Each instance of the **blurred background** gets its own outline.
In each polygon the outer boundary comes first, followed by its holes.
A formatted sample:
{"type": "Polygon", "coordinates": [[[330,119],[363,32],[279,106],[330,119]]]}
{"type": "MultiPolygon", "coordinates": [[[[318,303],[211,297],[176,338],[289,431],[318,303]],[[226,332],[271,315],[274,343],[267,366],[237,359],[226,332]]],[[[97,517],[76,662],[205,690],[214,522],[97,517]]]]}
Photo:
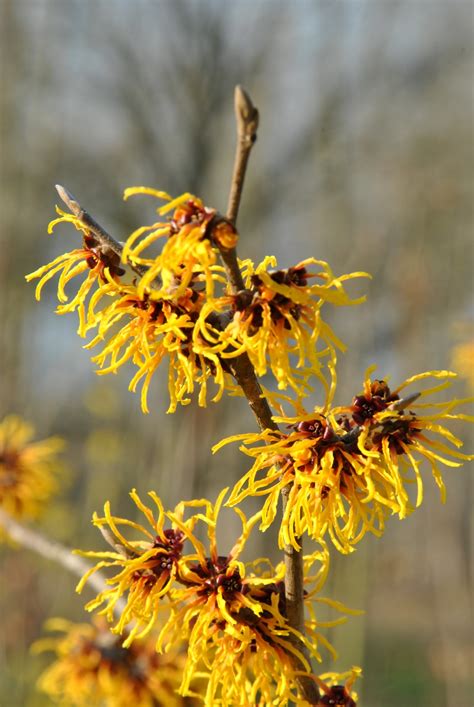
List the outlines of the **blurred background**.
{"type": "MultiPolygon", "coordinates": [[[[77,231],[66,227],[45,235],[58,200],[53,184],[64,184],[108,231],[122,241],[134,227],[152,222],[156,202],[143,196],[124,203],[121,191],[128,185],[151,185],[172,193],[195,192],[208,204],[225,211],[234,151],[233,88],[243,83],[260,109],[261,121],[239,217],[240,255],[258,260],[273,252],[285,267],[311,255],[329,261],[336,273],[367,269],[375,278],[353,288],[353,293],[368,292],[368,302],[355,309],[325,313],[349,349],[339,362],[338,404],[345,404],[360,390],[365,367],[377,361],[379,377],[390,375],[394,384],[417,371],[451,367],[454,347],[473,340],[473,2],[433,0],[296,0],[290,3],[277,0],[0,0],[1,65],[0,86],[1,189],[0,199],[0,416],[16,411],[35,424],[39,436],[62,434],[68,441],[63,490],[40,522],[44,532],[73,547],[103,549],[89,518],[109,498],[116,514],[135,514],[127,494],[133,486],[142,494],[154,488],[171,507],[183,498],[214,496],[246,470],[246,460],[234,445],[211,457],[210,446],[227,434],[254,430],[255,424],[244,401],[232,398],[203,410],[192,404],[167,417],[166,370],[154,378],[149,416],[141,414],[138,397],[127,392],[128,373],[99,379],[76,333],[76,317],[55,317],[55,284],[46,288],[40,304],[23,276],[77,244],[77,231]]],[[[366,612],[329,634],[341,654],[335,668],[363,665],[365,678],[357,685],[363,707],[468,707],[472,702],[472,478],[466,470],[446,469],[447,504],[443,506],[427,468],[424,506],[402,524],[392,519],[381,542],[367,537],[350,557],[334,556],[326,593],[366,612]]],[[[0,705],[38,707],[50,703],[35,692],[35,679],[48,659],[30,656],[29,647],[50,615],[82,620],[84,598],[74,594],[75,577],[27,551],[0,547],[0,705]]],[[[255,556],[267,554],[276,561],[275,537],[268,533],[256,539],[255,556]]],[[[222,527],[222,553],[230,547],[239,526],[230,512],[222,527]]],[[[468,396],[468,380],[458,381],[453,395],[468,396]]],[[[455,431],[468,441],[467,431],[460,423],[455,431]]]]}

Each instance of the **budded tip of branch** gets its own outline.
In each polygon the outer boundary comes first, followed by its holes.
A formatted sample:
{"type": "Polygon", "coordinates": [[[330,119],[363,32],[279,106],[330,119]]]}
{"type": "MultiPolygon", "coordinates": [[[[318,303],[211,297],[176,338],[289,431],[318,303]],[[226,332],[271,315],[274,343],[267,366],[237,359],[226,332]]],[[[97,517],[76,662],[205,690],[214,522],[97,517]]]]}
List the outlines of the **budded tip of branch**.
{"type": "Polygon", "coordinates": [[[82,210],[81,207],[73,195],[64,187],[62,185],[56,184],[55,187],[60,197],[74,215],[79,216],[82,210]]]}
{"type": "Polygon", "coordinates": [[[259,119],[259,114],[258,110],[253,103],[249,95],[242,86],[237,85],[235,89],[234,100],[235,113],[236,117],[238,132],[240,138],[252,143],[256,141],[259,119]]]}
{"type": "Polygon", "coordinates": [[[396,401],[389,405],[388,408],[390,410],[397,411],[401,411],[403,410],[420,397],[421,393],[417,392],[406,397],[396,401]]]}

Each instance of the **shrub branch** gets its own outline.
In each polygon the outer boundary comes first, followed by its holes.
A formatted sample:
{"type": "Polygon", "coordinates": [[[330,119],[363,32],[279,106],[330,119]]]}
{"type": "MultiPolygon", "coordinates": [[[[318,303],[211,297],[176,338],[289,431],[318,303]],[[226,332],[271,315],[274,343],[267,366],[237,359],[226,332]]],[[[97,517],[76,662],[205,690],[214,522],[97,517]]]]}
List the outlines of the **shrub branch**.
{"type": "MultiPolygon", "coordinates": [[[[82,558],[74,554],[72,549],[56,541],[52,540],[38,530],[26,526],[14,519],[0,507],[0,524],[12,540],[26,549],[30,550],[41,556],[58,564],[65,568],[75,575],[81,578],[92,566],[82,558]]],[[[88,579],[88,586],[98,593],[102,592],[107,588],[106,579],[101,573],[97,572],[88,579]]],[[[117,607],[117,612],[122,611],[123,603],[117,607]]]]}
{"type": "MultiPolygon", "coordinates": [[[[227,217],[235,226],[239,208],[248,161],[252,147],[256,140],[256,133],[258,125],[258,111],[243,87],[237,86],[235,90],[235,111],[237,130],[237,145],[227,212],[227,217]]],[[[285,592],[287,621],[292,628],[304,635],[303,552],[301,539],[298,539],[301,548],[298,552],[291,546],[284,546],[285,571],[285,592]]],[[[268,402],[264,395],[252,365],[246,353],[233,362],[233,371],[237,382],[242,389],[261,429],[279,430],[272,416],[272,412],[268,402]]],[[[226,269],[232,293],[236,294],[244,288],[235,248],[229,249],[219,248],[226,269]]],[[[300,692],[310,704],[317,704],[319,700],[319,691],[315,683],[311,678],[300,675],[297,679],[300,692]]],[[[292,633],[290,639],[310,663],[308,652],[292,633]]],[[[291,485],[287,485],[282,491],[283,513],[285,510],[291,485]]]]}

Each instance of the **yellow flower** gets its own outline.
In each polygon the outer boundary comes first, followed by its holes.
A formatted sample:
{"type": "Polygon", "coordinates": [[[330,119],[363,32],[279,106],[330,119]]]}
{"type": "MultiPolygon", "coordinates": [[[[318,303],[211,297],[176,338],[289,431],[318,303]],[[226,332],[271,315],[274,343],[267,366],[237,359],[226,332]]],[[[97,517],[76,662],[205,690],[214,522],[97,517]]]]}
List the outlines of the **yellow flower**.
{"type": "Polygon", "coordinates": [[[147,395],[151,379],[163,359],[168,358],[169,413],[180,404],[188,404],[195,389],[199,390],[198,405],[206,406],[208,383],[216,384],[213,401],[219,401],[225,391],[234,394],[242,393],[232,380],[233,359],[246,352],[260,377],[271,367],[281,390],[290,387],[301,397],[311,389],[308,380],[313,375],[320,379],[330,401],[335,389],[335,348],[345,348],[321,317],[320,310],[325,302],[338,305],[356,304],[365,298],[351,300],[343,288],[344,281],[366,274],[356,273],[335,277],[326,262],[309,259],[286,270],[270,270],[276,263],[276,258],[268,257],[256,269],[249,259],[241,264],[246,289],[230,296],[224,268],[216,263],[220,251],[235,247],[237,236],[233,225],[196,197],[186,193],[174,200],[166,194],[146,187],[133,187],[126,190],[125,199],[134,194],[150,194],[169,202],[157,212],[170,218],[139,229],[128,238],[121,253],[123,261],[137,267],[142,275],[130,284],[120,281],[123,274],[117,253],[97,238],[80,218],[57,209],[59,217],[49,224],[50,233],[59,222],[71,222],[83,235],[83,247],[63,255],[27,276],[27,281],[39,278],[35,296],[39,299],[44,285],[59,272],[57,313],[62,314],[77,310],[79,317],[78,333],[82,336],[97,327],[97,334],[87,347],[93,347],[108,338],[101,352],[94,357],[104,375],[131,361],[137,369],[129,387],[133,392],[140,384],[142,409],[147,412],[147,395]],[[70,303],[65,289],[69,281],[88,271],[70,303]],[[165,241],[160,253],[152,252],[160,239],[165,241]],[[323,369],[327,362],[330,381],[323,369]],[[309,284],[314,277],[318,284],[309,284]]]}
{"type": "Polygon", "coordinates": [[[64,446],[63,440],[57,437],[53,437],[37,442],[30,441],[34,435],[34,428],[17,415],[9,415],[0,424],[0,506],[14,518],[34,518],[38,516],[51,496],[57,489],[56,473],[61,468],[57,454],[64,446]]]}
{"type": "Polygon", "coordinates": [[[222,353],[223,357],[235,355],[235,350],[248,354],[258,376],[264,376],[270,367],[281,390],[290,387],[300,396],[307,394],[308,378],[315,375],[320,379],[331,398],[335,384],[335,348],[345,350],[345,346],[321,317],[321,308],[326,303],[337,305],[354,305],[364,301],[364,297],[352,300],[344,290],[343,282],[358,277],[369,277],[366,273],[356,272],[336,278],[327,263],[311,258],[285,270],[270,270],[278,265],[275,257],[269,256],[256,268],[249,259],[241,263],[246,289],[230,298],[234,314],[222,337],[226,344],[234,347],[234,352],[222,353]],[[323,373],[323,361],[328,358],[331,375],[330,388],[323,373]],[[309,282],[313,278],[317,280],[316,285],[309,282]],[[320,341],[324,345],[318,349],[320,341]]]}
{"type": "Polygon", "coordinates": [[[120,596],[126,598],[125,608],[112,630],[116,633],[125,633],[124,647],[129,647],[135,638],[142,638],[161,624],[156,646],[158,651],[167,653],[183,642],[189,646],[179,693],[193,696],[195,681],[206,677],[207,685],[204,701],[206,705],[252,705],[264,695],[263,704],[284,704],[294,697],[296,673],[309,673],[310,667],[297,644],[304,645],[312,657],[320,660],[319,643],[333,652],[332,647],[320,633],[320,627],[339,623],[345,616],[328,623],[318,623],[313,604],[321,602],[345,613],[350,611],[337,602],[318,596],[327,574],[329,555],[325,547],[305,559],[306,601],[309,607],[305,626],[307,638],[288,626],[283,582],[285,570],[283,562],[274,569],[262,560],[244,565],[239,558],[252,529],[260,518],[259,512],[247,520],[241,510],[235,509],[242,523],[242,532],[228,555],[220,555],[217,548],[216,529],[219,513],[227,492],[224,488],[214,505],[204,499],[180,503],[173,512],[165,512],[156,494],[150,493],[158,509],[158,518],[131,492],[135,502],[147,517],[153,533],[130,521],[111,516],[107,503],[104,518],[94,518],[95,525],[110,527],[116,542],[117,551],[80,553],[100,560],[78,585],[79,592],[93,571],[108,567],[119,567],[121,571],[107,581],[111,586],[85,607],[90,611],[105,605],[99,612],[113,622],[120,596]],[[118,525],[127,526],[147,535],[145,541],[129,541],[120,532],[118,525]],[[208,548],[199,540],[195,529],[197,523],[205,525],[209,539],[208,548]],[[187,540],[193,551],[185,554],[183,547],[187,540]],[[163,530],[166,518],[172,528],[163,530]],[[187,510],[194,514],[186,520],[187,510]]]}
{"type": "Polygon", "coordinates": [[[139,289],[140,295],[159,278],[161,282],[161,288],[157,288],[161,297],[169,294],[170,288],[175,290],[174,295],[178,296],[185,291],[197,271],[203,272],[206,285],[207,296],[213,297],[215,277],[213,270],[217,260],[218,244],[230,249],[237,243],[237,235],[234,227],[223,218],[216,219],[217,211],[205,206],[201,200],[187,192],[174,200],[164,192],[145,187],[132,187],[125,190],[124,199],[136,194],[148,194],[167,201],[166,205],[156,210],[161,217],[173,211],[171,218],[138,229],[128,238],[123,250],[123,258],[132,262],[148,266],[148,270],[140,282],[139,289]],[[160,239],[166,239],[161,253],[155,257],[143,257],[143,252],[160,239]],[[175,278],[179,278],[179,284],[176,290],[175,278]]]}
{"type": "MultiPolygon", "coordinates": [[[[336,548],[346,554],[368,532],[381,536],[387,515],[396,514],[402,519],[422,502],[422,480],[420,465],[423,459],[428,460],[444,503],[445,491],[438,463],[457,468],[462,463],[452,459],[469,460],[474,457],[456,451],[463,443],[438,421],[473,420],[469,416],[451,411],[467,400],[454,400],[446,403],[410,404],[408,410],[397,394],[410,384],[429,377],[448,379],[456,375],[446,371],[435,371],[413,376],[392,392],[385,381],[370,381],[369,370],[362,394],[355,397],[352,406],[335,408],[316,408],[314,412],[291,418],[274,418],[294,429],[288,433],[267,430],[257,434],[247,434],[230,437],[214,447],[214,452],[229,441],[244,440],[243,452],[256,459],[253,466],[235,486],[229,500],[229,506],[239,503],[247,496],[267,496],[262,511],[261,529],[266,530],[276,518],[280,493],[286,486],[291,485],[279,533],[280,547],[290,544],[299,549],[298,538],[307,533],[316,541],[328,533],[336,548]],[[415,503],[410,500],[406,486],[415,482],[417,491],[415,503]],[[452,447],[432,437],[433,433],[444,438],[452,447]],[[431,414],[423,414],[431,406],[431,414]]],[[[422,392],[422,397],[447,386],[448,382],[422,392]]]]}
{"type": "MultiPolygon", "coordinates": [[[[63,255],[27,276],[27,281],[40,277],[36,290],[37,300],[41,297],[42,288],[55,274],[60,273],[57,292],[60,304],[56,311],[61,314],[78,310],[79,319],[78,333],[82,336],[97,327],[97,334],[87,347],[93,347],[108,338],[101,352],[92,359],[100,366],[99,374],[114,373],[129,360],[138,368],[129,386],[133,392],[141,383],[141,402],[143,411],[148,413],[147,396],[151,378],[164,358],[168,358],[168,386],[170,397],[169,413],[175,411],[178,404],[188,405],[195,390],[199,391],[198,404],[205,407],[209,384],[216,384],[213,401],[219,401],[225,389],[235,394],[236,388],[231,378],[229,364],[214,351],[214,344],[206,341],[207,328],[216,317],[207,308],[200,327],[196,325],[208,295],[213,292],[215,283],[224,284],[223,268],[216,264],[217,242],[229,247],[236,236],[234,228],[226,221],[218,220],[211,226],[217,212],[204,206],[201,201],[186,194],[159,211],[174,210],[173,217],[162,226],[168,239],[161,255],[152,259],[138,258],[137,253],[162,235],[155,230],[137,245],[138,231],[129,239],[123,251],[124,262],[146,263],[145,274],[131,285],[120,282],[125,270],[120,267],[120,257],[108,246],[100,243],[80,218],[57,209],[60,216],[49,224],[50,233],[59,222],[71,222],[83,235],[83,247],[63,255]],[[87,275],[70,303],[65,288],[69,281],[87,271],[87,275]],[[96,312],[99,302],[102,309],[96,312]]],[[[145,188],[127,189],[127,194],[139,192],[156,193],[145,188]]]]}
{"type": "Polygon", "coordinates": [[[385,471],[393,488],[392,492],[398,507],[393,509],[403,519],[413,508],[405,487],[406,483],[416,483],[416,508],[422,503],[423,488],[419,462],[425,458],[429,463],[434,479],[440,490],[442,503],[446,498],[446,491],[438,463],[454,468],[462,466],[462,462],[472,460],[474,456],[455,451],[463,446],[463,442],[439,421],[464,420],[473,423],[474,417],[461,413],[452,413],[458,406],[472,401],[472,399],[454,399],[450,401],[437,403],[422,403],[414,402],[399,409],[399,394],[409,385],[430,378],[445,381],[421,392],[415,399],[421,398],[449,387],[451,379],[456,377],[455,373],[448,371],[431,371],[415,375],[407,379],[392,392],[385,381],[370,380],[371,367],[367,374],[362,395],[355,398],[350,409],[352,420],[363,427],[358,439],[358,448],[363,455],[378,455],[382,458],[385,471]]]}
{"type": "MultiPolygon", "coordinates": [[[[348,609],[339,602],[318,596],[328,573],[329,555],[326,547],[322,545],[321,550],[304,558],[305,605],[307,612],[305,623],[306,640],[296,632],[290,630],[286,621],[286,605],[283,580],[285,568],[281,562],[274,570],[269,563],[267,571],[261,569],[259,560],[246,566],[255,570],[248,575],[271,579],[271,584],[251,587],[249,595],[257,598],[263,607],[263,614],[257,619],[253,618],[248,628],[251,638],[250,644],[244,638],[244,630],[240,628],[240,637],[233,639],[228,635],[220,635],[214,663],[219,666],[218,677],[211,669],[208,674],[209,684],[208,690],[209,704],[233,705],[238,704],[250,707],[254,705],[286,705],[290,702],[305,704],[297,694],[296,681],[298,675],[318,681],[317,677],[310,672],[308,664],[291,642],[291,633],[307,647],[310,656],[320,662],[321,658],[318,647],[321,643],[335,659],[337,655],[332,646],[319,631],[321,627],[333,626],[346,620],[346,615],[322,623],[316,619],[315,603],[328,605],[340,613],[361,613],[348,609]],[[216,692],[209,693],[216,687],[216,692]]],[[[238,617],[244,624],[252,616],[242,611],[238,617]]]]}
{"type": "Polygon", "coordinates": [[[155,652],[153,639],[135,643],[129,648],[122,647],[118,638],[110,633],[104,620],[94,618],[92,623],[77,624],[61,619],[50,620],[47,624],[47,629],[63,635],[38,641],[32,647],[34,652],[53,651],[56,655],[55,661],[43,672],[38,681],[38,688],[47,695],[54,703],[77,707],[157,707],[176,707],[187,704],[176,692],[180,682],[184,659],[183,653],[174,652],[161,656],[155,652]]]}
{"type": "Polygon", "coordinates": [[[91,348],[103,342],[110,335],[101,352],[91,359],[100,365],[99,375],[116,372],[121,366],[130,361],[138,368],[129,386],[132,392],[142,382],[141,401],[143,412],[148,413],[147,396],[151,379],[163,360],[168,360],[168,387],[170,398],[169,413],[174,412],[178,404],[187,405],[195,389],[199,388],[198,405],[206,406],[208,382],[213,382],[217,389],[212,401],[218,401],[226,388],[233,391],[235,387],[231,379],[229,365],[208,348],[196,323],[203,305],[204,293],[199,290],[199,279],[179,295],[166,298],[157,297],[153,291],[140,294],[140,289],[133,285],[125,286],[112,281],[100,287],[90,300],[84,331],[97,327],[97,334],[85,348],[91,348]],[[96,312],[96,306],[104,297],[111,298],[112,302],[96,312]]]}
{"type": "Polygon", "coordinates": [[[93,515],[93,522],[98,528],[109,527],[114,537],[116,551],[91,552],[80,552],[84,556],[99,559],[98,563],[84,575],[77,587],[77,591],[81,592],[88,578],[99,569],[114,567],[119,569],[118,573],[106,581],[112,587],[105,590],[85,606],[89,612],[105,605],[98,613],[106,616],[108,621],[113,622],[117,605],[122,596],[126,595],[126,605],[112,631],[122,634],[131,622],[135,622],[124,643],[127,648],[136,637],[141,638],[150,632],[156,624],[158,615],[162,608],[161,599],[168,594],[179,567],[185,536],[181,526],[186,527],[196,521],[192,520],[178,527],[174,522],[168,530],[163,527],[168,517],[158,496],[153,492],[148,493],[156,507],[154,511],[142,502],[135,490],[131,491],[130,496],[147,520],[152,532],[140,524],[111,515],[109,502],[104,505],[104,517],[93,515]],[[127,540],[118,526],[125,526],[138,532],[145,539],[137,540],[127,540]]]}
{"type": "Polygon", "coordinates": [[[125,272],[120,266],[120,258],[107,246],[99,243],[95,237],[76,216],[64,212],[56,206],[57,213],[61,216],[50,222],[47,233],[51,233],[58,223],[65,222],[72,223],[76,229],[83,233],[83,247],[64,254],[26,276],[28,282],[36,278],[40,278],[35,291],[35,299],[40,300],[42,290],[45,284],[60,271],[57,293],[60,304],[57,309],[57,313],[61,314],[78,310],[79,320],[79,333],[84,336],[85,318],[85,301],[90,291],[96,283],[106,282],[110,277],[116,280],[125,272]],[[68,296],[65,291],[65,287],[72,279],[87,271],[89,271],[71,302],[68,302],[68,296]]]}

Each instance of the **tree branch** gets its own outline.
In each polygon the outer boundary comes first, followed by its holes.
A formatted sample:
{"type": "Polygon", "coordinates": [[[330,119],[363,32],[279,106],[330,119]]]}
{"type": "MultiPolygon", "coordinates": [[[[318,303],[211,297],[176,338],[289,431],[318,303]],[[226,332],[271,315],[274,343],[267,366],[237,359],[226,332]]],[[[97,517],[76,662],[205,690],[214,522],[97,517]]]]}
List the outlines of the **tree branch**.
{"type": "MultiPolygon", "coordinates": [[[[123,250],[123,246],[117,241],[84,209],[70,192],[64,187],[60,185],[55,185],[57,191],[60,197],[69,209],[96,238],[102,245],[106,245],[112,251],[121,258],[123,250]]],[[[132,263],[128,261],[127,265],[141,277],[146,273],[147,268],[137,264],[132,263]]]]}
{"type": "MultiPolygon", "coordinates": [[[[235,90],[235,109],[237,128],[237,146],[227,212],[227,218],[235,225],[241,198],[244,179],[251,149],[256,139],[256,132],[258,125],[258,112],[247,93],[238,85],[235,90]]],[[[297,551],[291,546],[286,546],[284,550],[285,566],[285,592],[287,621],[292,628],[304,634],[303,550],[297,551]]],[[[261,430],[269,429],[278,430],[278,426],[273,419],[271,409],[258,381],[254,368],[247,355],[243,354],[233,362],[232,367],[235,379],[242,389],[255,416],[261,430]]],[[[220,252],[228,276],[231,292],[235,294],[244,289],[244,284],[238,264],[236,248],[228,249],[220,248],[220,252]]],[[[311,678],[301,675],[296,679],[301,693],[310,704],[317,704],[319,700],[319,691],[315,683],[311,678]]],[[[308,651],[292,633],[290,639],[310,663],[308,651]]],[[[288,496],[291,486],[287,485],[282,491],[283,513],[288,502],[288,496]]],[[[303,544],[299,538],[300,547],[303,544]]]]}
{"type": "MultiPolygon", "coordinates": [[[[15,542],[47,559],[57,563],[79,577],[83,576],[92,566],[82,558],[73,554],[72,549],[50,539],[39,531],[28,527],[17,521],[0,508],[0,524],[6,532],[15,542]]],[[[99,593],[107,588],[105,577],[97,571],[89,579],[86,584],[99,593]]],[[[123,603],[116,607],[118,612],[123,611],[123,603]]]]}
{"type": "Polygon", "coordinates": [[[251,150],[256,140],[259,118],[259,114],[257,108],[253,104],[247,92],[238,84],[235,89],[234,98],[234,106],[237,125],[237,141],[233,172],[227,210],[227,216],[235,225],[240,204],[247,165],[251,150]]]}
{"type": "MultiPolygon", "coordinates": [[[[259,114],[245,90],[239,85],[235,87],[234,104],[237,127],[237,141],[231,185],[227,209],[227,218],[235,226],[241,199],[248,161],[252,147],[256,140],[256,133],[258,126],[259,114]]],[[[245,289],[238,263],[235,248],[229,249],[220,248],[221,255],[233,293],[245,289]]]]}

